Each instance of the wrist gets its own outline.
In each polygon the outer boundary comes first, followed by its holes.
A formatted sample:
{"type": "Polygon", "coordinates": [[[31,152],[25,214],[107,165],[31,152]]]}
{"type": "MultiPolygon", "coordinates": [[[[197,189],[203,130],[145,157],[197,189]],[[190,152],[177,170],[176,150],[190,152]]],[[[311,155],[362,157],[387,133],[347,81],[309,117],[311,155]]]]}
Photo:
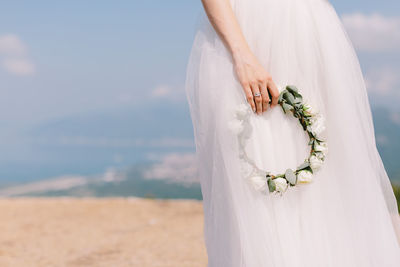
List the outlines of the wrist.
{"type": "Polygon", "coordinates": [[[240,62],[244,60],[242,59],[249,58],[249,55],[253,54],[252,53],[248,46],[244,45],[242,46],[237,46],[231,49],[231,54],[234,62],[240,62]]]}
{"type": "Polygon", "coordinates": [[[249,50],[247,46],[245,45],[236,45],[231,47],[230,46],[230,51],[233,57],[245,54],[249,52],[249,50]]]}

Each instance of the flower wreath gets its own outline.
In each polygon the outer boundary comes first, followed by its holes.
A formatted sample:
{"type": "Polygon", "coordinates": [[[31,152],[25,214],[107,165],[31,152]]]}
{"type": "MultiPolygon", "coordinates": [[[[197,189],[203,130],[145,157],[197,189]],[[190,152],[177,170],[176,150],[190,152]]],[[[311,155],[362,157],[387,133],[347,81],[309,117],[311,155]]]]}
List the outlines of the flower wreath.
{"type": "Polygon", "coordinates": [[[286,191],[289,186],[294,186],[298,184],[303,184],[310,183],[314,172],[320,169],[325,159],[328,149],[326,141],[320,138],[321,133],[325,130],[324,121],[324,117],[308,104],[303,102],[303,98],[295,86],[288,85],[280,93],[278,102],[285,114],[290,113],[297,118],[303,129],[309,135],[309,140],[308,145],[311,146],[308,158],[294,170],[289,168],[282,174],[274,175],[267,171],[262,170],[256,166],[255,162],[247,155],[245,148],[247,142],[251,135],[252,129],[249,119],[250,115],[253,113],[249,104],[241,103],[235,111],[234,120],[229,122],[229,128],[236,134],[238,138],[240,158],[252,166],[252,173],[247,177],[255,189],[262,192],[266,192],[268,187],[269,192],[282,193],[286,191]]]}

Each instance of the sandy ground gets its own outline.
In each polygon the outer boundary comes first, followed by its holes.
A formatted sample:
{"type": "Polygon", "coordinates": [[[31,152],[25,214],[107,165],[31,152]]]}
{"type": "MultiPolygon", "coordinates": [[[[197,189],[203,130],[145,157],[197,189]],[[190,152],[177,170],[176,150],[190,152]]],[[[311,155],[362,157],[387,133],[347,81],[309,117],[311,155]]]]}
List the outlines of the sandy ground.
{"type": "Polygon", "coordinates": [[[203,214],[201,202],[192,200],[158,200],[131,198],[4,198],[0,200],[0,267],[57,266],[139,266],[143,267],[160,266],[182,267],[189,266],[206,266],[207,260],[203,236],[203,214]]]}

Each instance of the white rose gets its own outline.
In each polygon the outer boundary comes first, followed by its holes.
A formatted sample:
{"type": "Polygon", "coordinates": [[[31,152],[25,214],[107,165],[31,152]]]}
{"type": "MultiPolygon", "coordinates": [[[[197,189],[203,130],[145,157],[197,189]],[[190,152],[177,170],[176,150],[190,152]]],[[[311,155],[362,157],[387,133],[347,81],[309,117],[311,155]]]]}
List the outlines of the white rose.
{"type": "Polygon", "coordinates": [[[323,161],[325,157],[325,156],[326,155],[321,152],[315,151],[317,152],[314,152],[316,157],[321,160],[323,161]]]}
{"type": "Polygon", "coordinates": [[[325,129],[325,125],[324,124],[325,120],[323,116],[321,115],[319,115],[315,117],[311,120],[311,126],[310,124],[311,132],[312,132],[314,136],[318,137],[325,129]]]}
{"type": "Polygon", "coordinates": [[[282,178],[277,178],[273,180],[275,183],[276,187],[276,191],[279,192],[284,192],[287,188],[288,185],[286,179],[282,178]]]}
{"type": "Polygon", "coordinates": [[[265,176],[257,175],[253,176],[252,175],[249,179],[251,183],[255,190],[260,191],[265,191],[267,186],[267,180],[265,176]]]}
{"type": "Polygon", "coordinates": [[[323,163],[323,160],[322,160],[316,156],[314,155],[310,157],[310,166],[313,171],[320,169],[323,163]]]}
{"type": "Polygon", "coordinates": [[[237,119],[242,120],[246,120],[247,118],[251,113],[250,107],[249,104],[241,103],[237,108],[235,112],[237,119]]]}
{"type": "Polygon", "coordinates": [[[304,170],[300,171],[297,175],[297,183],[307,183],[311,182],[313,177],[312,178],[312,173],[309,171],[304,170]]]}
{"type": "Polygon", "coordinates": [[[229,129],[235,134],[237,135],[241,133],[244,129],[244,127],[242,121],[237,120],[233,120],[228,123],[228,125],[229,129]]]}
{"type": "Polygon", "coordinates": [[[320,144],[316,144],[314,147],[315,151],[318,151],[325,155],[328,151],[328,147],[326,142],[321,142],[320,144]]]}

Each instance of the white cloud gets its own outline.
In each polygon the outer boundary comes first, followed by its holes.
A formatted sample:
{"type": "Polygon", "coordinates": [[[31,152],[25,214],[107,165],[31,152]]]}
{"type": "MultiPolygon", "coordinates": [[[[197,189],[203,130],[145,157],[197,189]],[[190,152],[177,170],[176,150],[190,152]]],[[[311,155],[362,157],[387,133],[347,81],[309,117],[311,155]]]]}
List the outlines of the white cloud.
{"type": "Polygon", "coordinates": [[[0,54],[9,56],[12,55],[18,55],[20,56],[25,54],[26,52],[26,47],[20,39],[16,35],[12,34],[8,34],[0,36],[0,54]]]}
{"type": "Polygon", "coordinates": [[[161,85],[152,90],[151,95],[154,97],[164,97],[168,96],[172,93],[172,89],[168,86],[164,85],[161,85]]]}
{"type": "Polygon", "coordinates": [[[0,63],[4,70],[9,73],[21,76],[31,75],[35,73],[35,65],[28,59],[27,54],[27,50],[26,46],[20,39],[17,35],[12,34],[0,35],[0,63]]]}
{"type": "Polygon", "coordinates": [[[30,75],[34,74],[35,70],[35,67],[33,63],[26,59],[4,59],[2,63],[3,68],[10,73],[22,76],[30,75]]]}
{"type": "Polygon", "coordinates": [[[163,84],[165,85],[160,85],[156,87],[152,90],[150,92],[150,97],[156,99],[166,99],[179,102],[185,100],[186,100],[185,95],[184,86],[171,86],[167,85],[163,84]]]}
{"type": "Polygon", "coordinates": [[[400,51],[400,17],[386,17],[379,14],[374,14],[368,15],[360,13],[355,13],[353,14],[346,14],[342,16],[343,23],[346,28],[349,35],[356,48],[362,51],[371,52],[394,51],[400,51]]]}

